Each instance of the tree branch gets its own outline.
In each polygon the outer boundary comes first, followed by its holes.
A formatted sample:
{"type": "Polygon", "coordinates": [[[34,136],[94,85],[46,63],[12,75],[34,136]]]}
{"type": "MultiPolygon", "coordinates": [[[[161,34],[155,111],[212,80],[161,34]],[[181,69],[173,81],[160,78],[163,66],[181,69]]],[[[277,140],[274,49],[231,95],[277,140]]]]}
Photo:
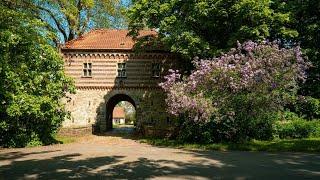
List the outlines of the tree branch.
{"type": "Polygon", "coordinates": [[[79,35],[78,33],[79,36],[83,34],[85,31],[88,24],[90,20],[91,15],[90,10],[86,8],[86,12],[87,10],[86,15],[86,16],[82,24],[79,29],[79,35]]]}
{"type": "Polygon", "coordinates": [[[55,16],[50,10],[40,6],[36,6],[37,8],[48,13],[48,15],[52,18],[56,25],[58,29],[63,35],[65,41],[69,39],[68,38],[67,34],[65,30],[56,18],[55,16]]]}

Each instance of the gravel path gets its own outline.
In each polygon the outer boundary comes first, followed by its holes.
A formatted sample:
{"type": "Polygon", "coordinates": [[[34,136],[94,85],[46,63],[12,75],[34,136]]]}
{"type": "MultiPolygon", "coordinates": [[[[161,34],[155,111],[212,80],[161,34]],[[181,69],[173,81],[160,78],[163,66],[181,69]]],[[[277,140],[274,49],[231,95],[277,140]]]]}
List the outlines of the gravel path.
{"type": "Polygon", "coordinates": [[[206,151],[191,151],[178,149],[157,147],[140,143],[134,140],[119,137],[103,136],[91,136],[81,138],[79,142],[69,144],[40,147],[16,149],[4,149],[0,150],[0,179],[65,179],[72,178],[77,179],[81,178],[86,179],[306,179],[320,179],[320,154],[288,153],[241,152],[235,151],[226,152],[206,151]]]}

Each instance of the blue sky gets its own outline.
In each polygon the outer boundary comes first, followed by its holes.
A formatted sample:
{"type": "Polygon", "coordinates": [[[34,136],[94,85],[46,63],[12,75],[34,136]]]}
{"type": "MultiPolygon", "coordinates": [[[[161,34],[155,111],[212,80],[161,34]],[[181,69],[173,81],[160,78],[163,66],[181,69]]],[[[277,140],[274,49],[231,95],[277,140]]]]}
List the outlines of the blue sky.
{"type": "MultiPolygon", "coordinates": [[[[54,26],[55,26],[55,24],[53,20],[54,19],[51,19],[48,15],[44,14],[43,15],[43,16],[48,22],[50,24],[54,26]]],[[[132,1],[130,0],[121,0],[120,3],[126,7],[130,7],[128,6],[130,5],[132,1]]],[[[60,33],[58,33],[58,36],[60,40],[63,40],[64,39],[62,34],[60,33]]],[[[59,18],[59,12],[58,11],[54,14],[56,14],[56,18],[59,18]]],[[[91,29],[94,28],[94,25],[89,25],[90,30],[91,29]]],[[[67,24],[66,22],[64,28],[66,28],[67,30],[68,26],[67,28],[67,24]]],[[[53,9],[55,8],[50,7],[46,7],[52,10],[53,9]]],[[[62,17],[62,16],[60,17],[61,19],[62,17]]]]}

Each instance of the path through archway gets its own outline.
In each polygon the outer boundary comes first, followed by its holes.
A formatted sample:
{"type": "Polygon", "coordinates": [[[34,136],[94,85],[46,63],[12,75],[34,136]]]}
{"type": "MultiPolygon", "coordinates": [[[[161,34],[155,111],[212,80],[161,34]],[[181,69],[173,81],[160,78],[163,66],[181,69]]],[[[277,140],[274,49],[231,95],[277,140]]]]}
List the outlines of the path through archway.
{"type": "Polygon", "coordinates": [[[127,102],[131,103],[135,110],[136,110],[136,104],[134,100],[129,96],[125,94],[119,94],[112,96],[106,103],[106,123],[107,131],[109,131],[113,129],[113,111],[116,105],[121,102],[123,101],[127,101],[127,102]]]}

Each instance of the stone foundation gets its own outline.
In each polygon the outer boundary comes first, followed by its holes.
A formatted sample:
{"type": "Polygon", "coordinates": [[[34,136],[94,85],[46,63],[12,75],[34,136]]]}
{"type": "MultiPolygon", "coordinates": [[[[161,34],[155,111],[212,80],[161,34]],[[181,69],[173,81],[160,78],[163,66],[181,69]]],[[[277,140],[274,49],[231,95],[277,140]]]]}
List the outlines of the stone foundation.
{"type": "Polygon", "coordinates": [[[59,129],[58,134],[58,135],[65,136],[71,136],[75,137],[80,136],[92,134],[93,132],[92,126],[88,126],[90,127],[86,127],[70,128],[63,128],[59,129]]]}
{"type": "MultiPolygon", "coordinates": [[[[70,113],[70,117],[66,119],[63,123],[63,127],[71,128],[86,127],[90,127],[95,126],[97,131],[103,132],[107,131],[108,127],[107,118],[110,114],[106,108],[108,103],[111,98],[117,96],[115,95],[124,95],[131,98],[134,103],[136,107],[136,113],[137,127],[141,128],[146,125],[160,128],[165,127],[172,121],[173,117],[166,113],[165,108],[165,97],[163,92],[159,89],[146,89],[148,88],[140,89],[125,89],[118,88],[114,89],[78,89],[76,94],[71,94],[67,100],[66,98],[66,108],[70,113]]],[[[123,101],[120,96],[116,101],[123,101]]]]}

